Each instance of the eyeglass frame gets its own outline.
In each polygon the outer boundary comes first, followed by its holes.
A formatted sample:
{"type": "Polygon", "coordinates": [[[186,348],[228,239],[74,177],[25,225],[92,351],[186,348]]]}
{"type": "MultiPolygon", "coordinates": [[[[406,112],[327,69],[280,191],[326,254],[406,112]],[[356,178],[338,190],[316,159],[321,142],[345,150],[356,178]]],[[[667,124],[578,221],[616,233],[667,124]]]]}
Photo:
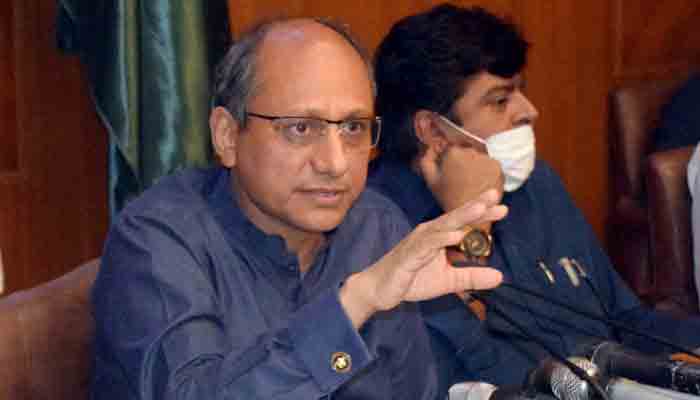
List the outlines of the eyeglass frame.
{"type": "MultiPolygon", "coordinates": [[[[306,121],[313,121],[325,123],[324,129],[308,143],[296,143],[283,133],[282,134],[288,144],[300,147],[307,147],[317,142],[323,136],[327,135],[329,125],[337,125],[341,133],[341,137],[343,137],[342,132],[348,132],[341,127],[345,124],[357,121],[367,121],[370,125],[370,145],[367,147],[350,147],[354,151],[369,150],[377,146],[381,133],[381,124],[382,120],[380,116],[350,118],[342,120],[332,120],[318,117],[300,116],[276,116],[263,114],[252,112],[246,112],[246,117],[254,117],[266,120],[271,122],[276,131],[280,129],[274,124],[280,120],[289,119],[294,119],[306,121]],[[376,127],[376,138],[374,134],[374,127],[376,127]]],[[[343,143],[346,144],[345,140],[343,143]]]]}

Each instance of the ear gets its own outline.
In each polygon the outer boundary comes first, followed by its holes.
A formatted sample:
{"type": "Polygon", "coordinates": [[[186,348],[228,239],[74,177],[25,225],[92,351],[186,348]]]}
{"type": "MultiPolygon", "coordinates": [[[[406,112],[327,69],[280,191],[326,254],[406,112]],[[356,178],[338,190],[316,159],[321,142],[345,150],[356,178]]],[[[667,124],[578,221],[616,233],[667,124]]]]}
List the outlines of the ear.
{"type": "Polygon", "coordinates": [[[434,150],[438,155],[443,153],[448,147],[449,143],[443,133],[437,125],[435,121],[436,116],[435,113],[425,110],[419,110],[414,116],[413,124],[416,136],[423,145],[434,150]]]}
{"type": "Polygon", "coordinates": [[[211,139],[214,150],[220,161],[225,167],[230,168],[236,165],[236,152],[237,140],[240,134],[240,125],[225,108],[220,106],[213,109],[209,118],[209,125],[211,133],[211,139]]]}

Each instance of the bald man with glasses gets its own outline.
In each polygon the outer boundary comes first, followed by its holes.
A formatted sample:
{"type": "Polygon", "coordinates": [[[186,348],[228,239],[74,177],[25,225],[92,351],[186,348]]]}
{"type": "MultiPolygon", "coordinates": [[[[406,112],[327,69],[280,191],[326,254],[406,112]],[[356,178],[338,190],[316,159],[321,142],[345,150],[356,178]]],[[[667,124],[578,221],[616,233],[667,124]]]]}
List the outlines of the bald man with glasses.
{"type": "Polygon", "coordinates": [[[448,264],[444,249],[460,242],[465,226],[502,218],[506,211],[493,191],[411,231],[401,212],[385,198],[364,189],[370,153],[380,134],[380,120],[374,114],[374,86],[367,60],[345,31],[325,21],[288,20],[261,25],[232,46],[218,68],[214,90],[215,104],[210,116],[211,140],[221,165],[207,170],[187,170],[165,179],[126,207],[111,229],[93,295],[96,323],[93,399],[346,399],[437,399],[436,371],[425,327],[414,302],[454,292],[496,286],[502,276],[491,268],[457,269],[448,264]]]}

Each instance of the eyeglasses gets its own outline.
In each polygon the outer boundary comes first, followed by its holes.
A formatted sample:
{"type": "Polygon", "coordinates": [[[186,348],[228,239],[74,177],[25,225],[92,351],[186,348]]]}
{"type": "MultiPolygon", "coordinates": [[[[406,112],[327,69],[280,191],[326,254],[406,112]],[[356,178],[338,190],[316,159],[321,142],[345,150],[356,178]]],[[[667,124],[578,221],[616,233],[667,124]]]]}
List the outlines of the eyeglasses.
{"type": "Polygon", "coordinates": [[[318,142],[321,137],[327,134],[329,125],[337,125],[346,150],[358,151],[369,150],[377,145],[381,129],[381,117],[355,118],[337,121],[311,117],[277,116],[273,116],[249,112],[248,116],[264,119],[270,121],[274,130],[280,133],[289,144],[300,147],[306,147],[318,142]]]}

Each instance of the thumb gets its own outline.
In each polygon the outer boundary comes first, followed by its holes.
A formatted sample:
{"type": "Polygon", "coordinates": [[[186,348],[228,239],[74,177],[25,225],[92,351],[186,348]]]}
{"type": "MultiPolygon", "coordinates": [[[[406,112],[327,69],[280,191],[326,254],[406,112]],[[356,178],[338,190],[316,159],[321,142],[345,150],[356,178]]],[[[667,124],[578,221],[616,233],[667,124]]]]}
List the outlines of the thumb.
{"type": "Polygon", "coordinates": [[[428,187],[432,187],[437,184],[440,178],[440,171],[438,162],[439,160],[439,155],[436,151],[432,146],[428,146],[425,152],[419,161],[419,167],[422,175],[428,187]]]}

